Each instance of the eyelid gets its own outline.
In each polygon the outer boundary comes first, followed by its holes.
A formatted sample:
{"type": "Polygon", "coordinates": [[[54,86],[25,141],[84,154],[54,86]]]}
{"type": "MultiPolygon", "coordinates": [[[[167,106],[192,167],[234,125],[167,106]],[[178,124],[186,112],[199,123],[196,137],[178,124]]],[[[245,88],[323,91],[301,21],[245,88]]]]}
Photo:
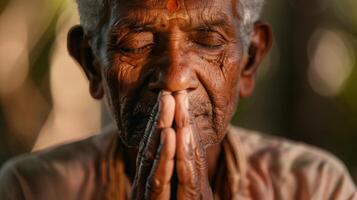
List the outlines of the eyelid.
{"type": "Polygon", "coordinates": [[[226,38],[221,34],[219,32],[215,31],[207,30],[208,29],[201,31],[197,31],[195,32],[190,40],[197,46],[201,48],[209,49],[214,50],[218,50],[224,47],[227,42],[226,38]]]}
{"type": "Polygon", "coordinates": [[[226,44],[212,45],[207,45],[202,43],[196,42],[194,42],[194,45],[198,46],[199,48],[203,48],[211,50],[221,50],[225,45],[226,44]]]}
{"type": "Polygon", "coordinates": [[[206,26],[208,27],[201,27],[195,30],[194,32],[199,33],[210,33],[217,34],[223,39],[226,41],[228,41],[228,38],[224,30],[222,30],[218,27],[212,27],[206,26]]]}
{"type": "Polygon", "coordinates": [[[131,33],[126,34],[126,35],[119,39],[117,41],[115,45],[115,49],[124,54],[141,54],[147,52],[153,47],[154,43],[154,37],[152,33],[150,32],[143,31],[143,33],[140,29],[139,32],[131,33]]]}
{"type": "Polygon", "coordinates": [[[133,31],[123,30],[115,32],[115,31],[111,33],[111,38],[107,46],[108,46],[108,50],[112,52],[116,52],[126,56],[130,56],[141,55],[150,51],[152,48],[154,44],[154,36],[152,32],[143,30],[144,29],[135,29],[138,31],[133,31]],[[136,41],[135,40],[135,37],[140,37],[139,34],[145,34],[146,31],[147,33],[146,37],[140,39],[140,38],[136,41]],[[129,41],[131,40],[135,41],[136,42],[136,44],[132,44],[134,43],[129,41]],[[152,34],[149,37],[148,34],[152,34]],[[135,45],[138,45],[136,48],[135,45]],[[139,45],[143,44],[142,46],[139,45]]]}
{"type": "Polygon", "coordinates": [[[149,44],[142,47],[138,48],[120,48],[120,52],[124,54],[138,54],[143,53],[148,50],[150,50],[153,45],[154,44],[149,44]]]}
{"type": "MultiPolygon", "coordinates": [[[[117,34],[116,40],[116,44],[119,44],[120,42],[125,40],[129,38],[139,37],[141,33],[142,34],[148,33],[152,34],[152,32],[143,30],[137,30],[135,31],[131,30],[133,31],[129,31],[124,34],[117,34]]],[[[115,35],[114,36],[115,38],[115,35]]]]}

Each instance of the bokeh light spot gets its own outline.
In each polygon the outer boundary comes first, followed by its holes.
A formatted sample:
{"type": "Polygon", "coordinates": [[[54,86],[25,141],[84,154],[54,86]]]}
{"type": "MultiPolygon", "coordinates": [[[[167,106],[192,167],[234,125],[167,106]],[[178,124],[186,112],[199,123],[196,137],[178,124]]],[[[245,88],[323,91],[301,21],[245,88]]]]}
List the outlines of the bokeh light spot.
{"type": "Polygon", "coordinates": [[[355,61],[354,51],[348,42],[349,38],[343,33],[331,30],[323,30],[319,29],[314,33],[310,41],[309,47],[310,65],[308,71],[309,82],[313,90],[320,95],[328,97],[333,97],[339,95],[352,72],[355,61]]]}

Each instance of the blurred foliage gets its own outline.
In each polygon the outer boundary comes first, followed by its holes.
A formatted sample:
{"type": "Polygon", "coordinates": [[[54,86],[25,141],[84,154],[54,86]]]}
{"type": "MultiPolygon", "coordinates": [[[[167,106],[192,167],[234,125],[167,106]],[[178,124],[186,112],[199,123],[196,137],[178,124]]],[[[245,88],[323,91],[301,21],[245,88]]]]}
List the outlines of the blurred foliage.
{"type": "MultiPolygon", "coordinates": [[[[51,99],[49,85],[49,69],[52,49],[56,38],[56,29],[58,18],[65,8],[67,1],[59,0],[8,1],[2,0],[0,3],[0,20],[5,21],[12,20],[11,16],[14,12],[12,8],[17,6],[21,9],[27,8],[29,12],[22,15],[21,21],[12,22],[21,24],[24,23],[28,31],[25,35],[28,44],[23,44],[26,48],[23,53],[28,54],[28,65],[15,62],[14,69],[18,69],[19,64],[21,68],[28,68],[25,80],[20,87],[13,91],[8,92],[5,96],[0,96],[1,103],[3,109],[0,108],[0,164],[11,156],[30,151],[43,124],[49,112],[48,104],[51,104],[51,99]],[[19,104],[32,109],[39,114],[30,118],[32,119],[21,118],[17,120],[29,124],[20,131],[16,130],[12,127],[15,122],[8,117],[11,103],[13,101],[15,107],[19,104]],[[37,108],[37,104],[41,104],[44,108],[37,108]],[[31,6],[38,6],[37,11],[31,6]],[[8,10],[7,15],[3,15],[7,8],[8,10]],[[22,137],[24,133],[28,135],[22,137]],[[23,97],[30,98],[25,100],[23,97]],[[30,88],[26,86],[30,84],[30,88]],[[25,129],[30,127],[30,130],[25,129]],[[25,95],[18,95],[20,93],[25,95]]],[[[16,79],[17,72],[9,72],[4,78],[16,79]]],[[[14,32],[13,35],[8,35],[9,40],[16,40],[18,32],[14,32]]],[[[0,68],[5,68],[10,66],[4,66],[0,64],[0,68]]],[[[28,110],[23,110],[24,113],[32,111],[28,110]]],[[[6,41],[6,38],[1,38],[1,41],[6,41]]],[[[2,83],[7,83],[5,79],[2,83]]],[[[11,81],[7,82],[11,85],[11,81]]],[[[9,53],[7,51],[2,52],[9,53]]]]}

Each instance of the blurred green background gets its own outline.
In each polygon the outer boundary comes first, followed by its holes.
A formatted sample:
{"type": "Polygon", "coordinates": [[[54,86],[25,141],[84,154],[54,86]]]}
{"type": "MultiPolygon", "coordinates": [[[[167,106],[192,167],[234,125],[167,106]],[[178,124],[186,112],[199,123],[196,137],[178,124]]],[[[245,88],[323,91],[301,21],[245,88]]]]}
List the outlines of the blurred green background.
{"type": "MultiPolygon", "coordinates": [[[[275,0],[266,2],[263,20],[271,23],[274,33],[274,46],[260,69],[256,91],[253,96],[242,101],[236,114],[233,119],[234,124],[318,146],[328,150],[345,162],[355,180],[357,180],[357,159],[354,153],[357,153],[357,74],[357,0],[275,0]]],[[[78,16],[76,12],[76,6],[72,0],[0,0],[0,165],[13,156],[58,144],[83,138],[98,132],[101,126],[102,104],[91,99],[88,93],[88,84],[79,68],[69,57],[66,51],[66,34],[71,26],[78,23],[78,16]]]]}

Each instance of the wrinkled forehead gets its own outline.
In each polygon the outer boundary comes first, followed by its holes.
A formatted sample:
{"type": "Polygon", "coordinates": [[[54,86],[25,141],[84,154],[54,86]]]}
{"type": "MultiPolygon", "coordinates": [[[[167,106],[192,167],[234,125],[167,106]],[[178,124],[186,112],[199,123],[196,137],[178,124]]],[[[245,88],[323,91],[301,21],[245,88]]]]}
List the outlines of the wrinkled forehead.
{"type": "MultiPolygon", "coordinates": [[[[128,0],[117,0],[117,2],[124,3],[131,6],[136,7],[142,7],[154,9],[166,9],[170,10],[171,7],[176,4],[178,9],[185,9],[189,10],[202,8],[208,5],[211,5],[218,6],[224,3],[226,1],[224,0],[128,0]]],[[[178,11],[176,10],[171,10],[172,11],[178,11]]]]}
{"type": "Polygon", "coordinates": [[[219,16],[221,18],[230,21],[234,18],[239,18],[238,10],[238,0],[113,0],[112,3],[114,3],[112,10],[112,20],[119,20],[123,18],[127,18],[131,19],[140,18],[136,20],[145,20],[145,18],[154,18],[168,20],[166,19],[179,18],[184,19],[187,21],[197,21],[219,16]]]}

